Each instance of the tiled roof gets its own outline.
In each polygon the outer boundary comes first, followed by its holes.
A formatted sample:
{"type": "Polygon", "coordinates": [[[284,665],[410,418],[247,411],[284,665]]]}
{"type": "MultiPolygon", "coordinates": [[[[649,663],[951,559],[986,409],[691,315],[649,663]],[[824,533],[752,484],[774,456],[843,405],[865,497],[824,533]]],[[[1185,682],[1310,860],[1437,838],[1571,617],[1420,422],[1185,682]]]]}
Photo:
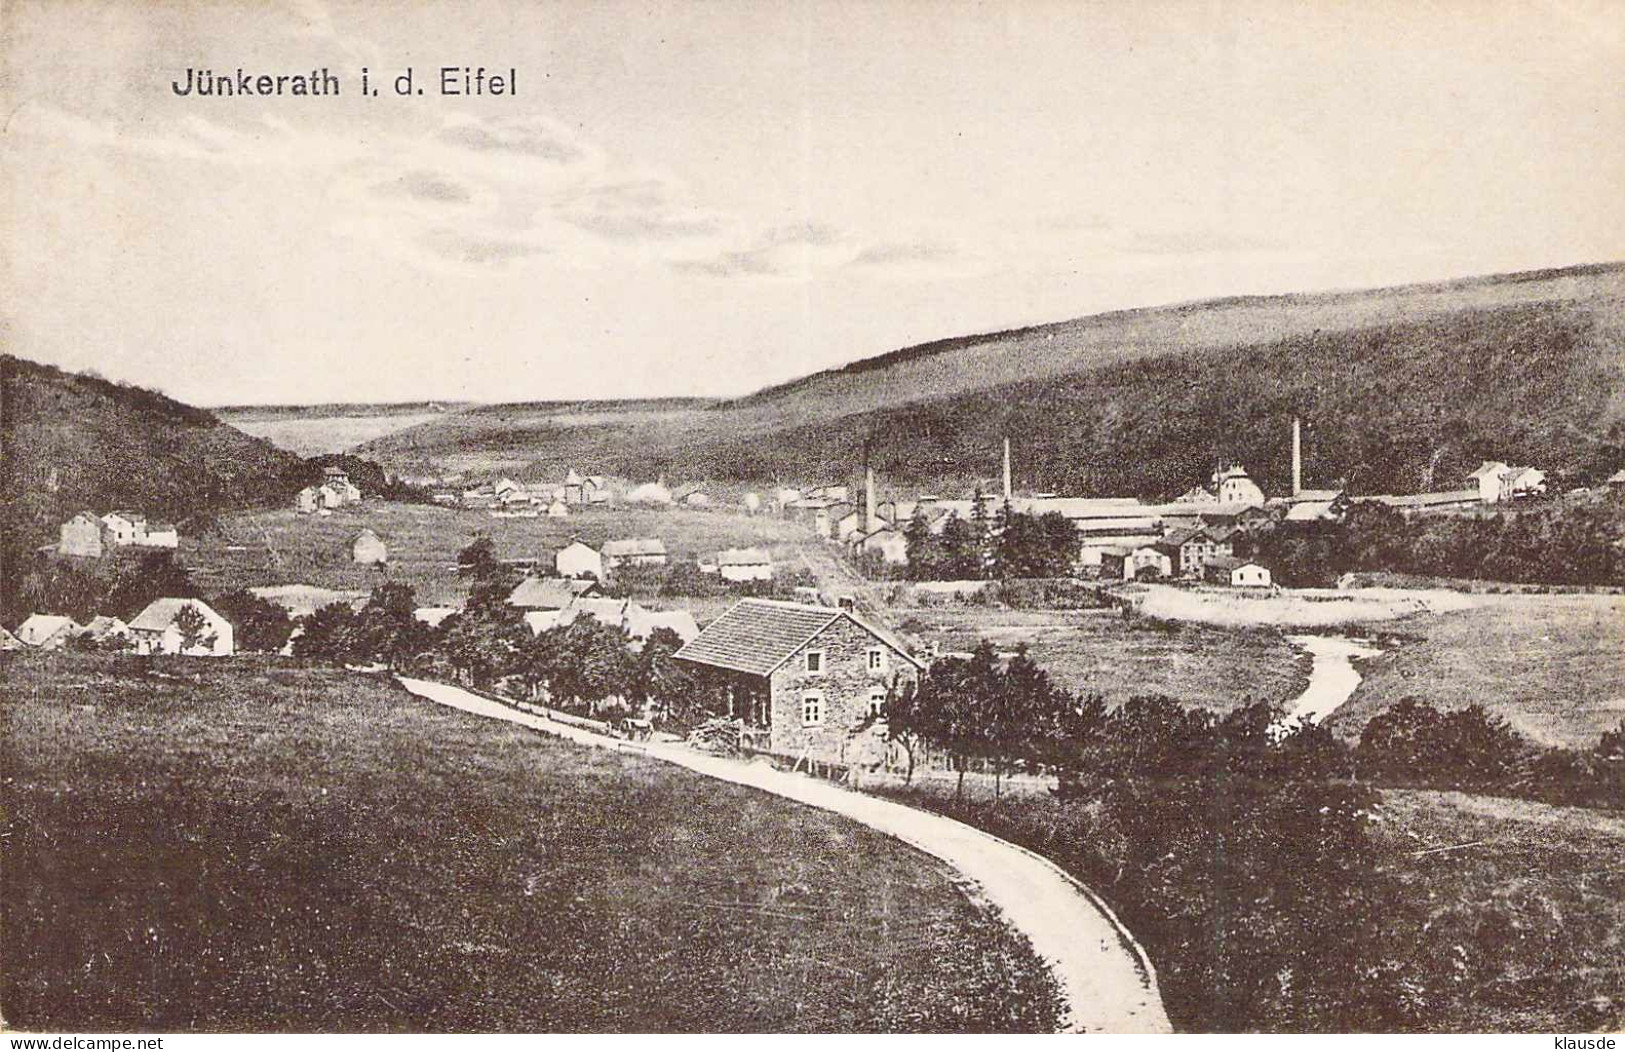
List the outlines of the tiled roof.
{"type": "Polygon", "coordinates": [[[529,577],[516,586],[507,600],[513,606],[530,609],[561,609],[569,604],[578,596],[594,587],[593,582],[581,581],[555,577],[529,577]]]}
{"type": "Polygon", "coordinates": [[[135,630],[162,631],[168,628],[183,608],[193,607],[210,623],[223,620],[216,612],[201,600],[190,598],[160,598],[152,602],[135,618],[128,623],[128,627],[135,630]]]}
{"type": "Polygon", "coordinates": [[[700,663],[761,676],[767,676],[816,635],[843,616],[840,609],[766,600],[747,599],[739,602],[678,651],[677,657],[700,663]]]}
{"type": "Polygon", "coordinates": [[[846,610],[763,599],[747,599],[739,602],[674,655],[689,661],[759,676],[768,676],[811,640],[837,621],[848,619],[896,651],[908,661],[918,664],[899,640],[887,632],[867,623],[846,610]]]}

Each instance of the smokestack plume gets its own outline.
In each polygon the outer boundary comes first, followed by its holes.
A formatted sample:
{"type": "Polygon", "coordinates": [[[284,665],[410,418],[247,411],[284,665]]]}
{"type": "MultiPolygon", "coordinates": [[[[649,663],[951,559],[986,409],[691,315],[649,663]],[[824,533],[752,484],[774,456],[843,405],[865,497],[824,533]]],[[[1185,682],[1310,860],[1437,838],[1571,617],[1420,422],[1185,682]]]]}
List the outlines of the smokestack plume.
{"type": "Polygon", "coordinates": [[[1301,423],[1299,418],[1295,416],[1293,420],[1292,431],[1292,492],[1294,496],[1299,495],[1302,489],[1301,434],[1301,423]]]}
{"type": "Polygon", "coordinates": [[[866,467],[865,484],[865,527],[866,533],[872,533],[879,528],[879,521],[876,497],[875,477],[872,467],[866,467]]]}
{"type": "Polygon", "coordinates": [[[1005,437],[1003,443],[1003,495],[1006,502],[1010,501],[1012,493],[1011,447],[1009,438],[1005,437]]]}

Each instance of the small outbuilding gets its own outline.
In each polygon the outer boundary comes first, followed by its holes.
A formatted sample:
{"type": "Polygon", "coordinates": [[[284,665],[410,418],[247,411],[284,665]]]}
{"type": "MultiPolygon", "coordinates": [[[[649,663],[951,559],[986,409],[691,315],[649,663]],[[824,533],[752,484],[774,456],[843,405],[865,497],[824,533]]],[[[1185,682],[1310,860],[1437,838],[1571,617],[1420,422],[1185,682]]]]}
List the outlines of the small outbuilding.
{"type": "Polygon", "coordinates": [[[1203,578],[1206,583],[1240,587],[1269,587],[1273,584],[1270,569],[1253,561],[1227,557],[1210,560],[1203,568],[1203,578]]]}
{"type": "Polygon", "coordinates": [[[601,581],[605,576],[605,564],[601,553],[577,539],[555,554],[555,570],[559,577],[576,578],[589,575],[601,581]]]}
{"type": "Polygon", "coordinates": [[[351,556],[354,563],[362,565],[385,565],[388,561],[387,546],[377,533],[370,528],[363,528],[351,542],[351,556]]]}
{"type": "Polygon", "coordinates": [[[56,615],[32,614],[17,628],[16,637],[24,645],[35,649],[48,650],[60,649],[68,644],[82,629],[71,617],[56,615]]]}

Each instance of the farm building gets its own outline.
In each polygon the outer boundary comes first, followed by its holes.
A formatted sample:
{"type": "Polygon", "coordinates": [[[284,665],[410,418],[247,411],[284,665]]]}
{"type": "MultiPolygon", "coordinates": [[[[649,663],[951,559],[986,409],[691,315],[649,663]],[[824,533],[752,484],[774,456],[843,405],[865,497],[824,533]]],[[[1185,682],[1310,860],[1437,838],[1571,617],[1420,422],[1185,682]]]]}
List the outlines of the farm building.
{"type": "Polygon", "coordinates": [[[54,615],[32,614],[17,628],[16,636],[21,643],[29,647],[45,650],[61,649],[81,631],[81,627],[70,617],[54,615]]]}
{"type": "Polygon", "coordinates": [[[1477,490],[1482,503],[1495,503],[1543,493],[1546,489],[1545,474],[1536,468],[1511,466],[1500,461],[1484,461],[1480,467],[1466,477],[1468,486],[1477,490]]]}
{"type": "Polygon", "coordinates": [[[605,577],[606,570],[603,557],[600,553],[577,539],[556,553],[555,560],[555,571],[561,577],[573,578],[589,575],[601,580],[605,577]]]}
{"type": "Polygon", "coordinates": [[[388,562],[387,547],[381,538],[371,528],[364,528],[353,539],[350,546],[352,561],[362,565],[382,565],[388,562]]]}
{"type": "Polygon", "coordinates": [[[730,714],[765,732],[769,752],[840,764],[859,731],[884,712],[889,692],[918,681],[922,666],[895,637],[847,610],[749,598],[738,603],[675,654],[678,659],[724,672],[728,677],[730,714]]]}
{"type": "Polygon", "coordinates": [[[719,552],[715,560],[717,571],[723,579],[736,582],[760,580],[770,580],[773,575],[772,561],[768,552],[759,548],[735,548],[719,552]]]}
{"type": "Polygon", "coordinates": [[[143,537],[138,543],[143,546],[173,549],[177,549],[179,540],[177,526],[167,523],[149,523],[143,537]]]}
{"type": "Polygon", "coordinates": [[[670,629],[685,643],[698,635],[700,629],[689,611],[649,611],[633,600],[580,595],[562,607],[555,609],[533,609],[523,615],[524,622],[534,634],[570,624],[581,617],[590,617],[605,625],[623,629],[638,647],[660,628],[670,629]]]}
{"type": "Polygon", "coordinates": [[[98,615],[90,620],[82,629],[82,634],[97,642],[105,642],[111,640],[126,639],[128,635],[128,626],[126,622],[116,617],[107,615],[98,615]]]}
{"type": "Polygon", "coordinates": [[[521,581],[509,595],[508,601],[510,605],[524,609],[557,610],[568,606],[578,598],[598,595],[600,591],[597,581],[557,577],[533,577],[521,581]]]}
{"type": "Polygon", "coordinates": [[[754,515],[760,512],[762,505],[762,499],[760,495],[754,492],[748,492],[744,494],[741,503],[743,508],[747,514],[754,515]]]}
{"type": "Polygon", "coordinates": [[[1217,558],[1207,563],[1203,569],[1203,578],[1207,583],[1226,585],[1237,587],[1270,587],[1272,582],[1270,570],[1255,562],[1234,558],[1217,558]]]}
{"type": "Polygon", "coordinates": [[[611,572],[624,565],[666,565],[667,553],[664,543],[657,538],[632,538],[609,541],[602,547],[603,567],[606,572],[611,572]]]}
{"type": "Polygon", "coordinates": [[[314,514],[325,506],[321,487],[311,486],[303,489],[298,492],[295,499],[295,510],[300,514],[314,514]]]}
{"type": "Polygon", "coordinates": [[[332,496],[326,498],[328,507],[341,506],[362,501],[362,492],[351,481],[347,471],[341,467],[329,466],[324,469],[324,478],[321,488],[328,491],[332,496]]]}
{"type": "Polygon", "coordinates": [[[0,651],[10,651],[22,649],[24,645],[14,634],[0,626],[0,651]]]}
{"type": "Polygon", "coordinates": [[[566,504],[575,505],[595,504],[607,502],[609,495],[607,481],[603,475],[582,476],[572,468],[568,470],[562,488],[558,495],[566,504]]]}
{"type": "Polygon", "coordinates": [[[128,624],[129,635],[139,654],[184,654],[194,656],[229,656],[234,653],[234,632],[232,624],[201,600],[193,598],[162,598],[152,602],[128,624]],[[196,614],[198,621],[198,634],[189,644],[184,631],[186,619],[182,614],[189,610],[196,614]]]}
{"type": "Polygon", "coordinates": [[[103,536],[104,524],[93,512],[85,511],[75,516],[60,526],[58,549],[59,555],[101,558],[104,552],[103,536]]]}
{"type": "Polygon", "coordinates": [[[569,513],[569,505],[563,500],[559,499],[555,499],[546,508],[547,517],[556,518],[568,517],[569,513]]]}

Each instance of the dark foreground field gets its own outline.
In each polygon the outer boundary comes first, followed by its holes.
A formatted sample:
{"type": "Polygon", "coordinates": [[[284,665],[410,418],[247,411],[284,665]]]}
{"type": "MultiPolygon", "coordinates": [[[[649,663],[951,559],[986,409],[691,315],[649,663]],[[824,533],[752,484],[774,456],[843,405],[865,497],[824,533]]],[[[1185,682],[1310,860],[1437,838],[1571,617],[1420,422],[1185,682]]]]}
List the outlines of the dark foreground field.
{"type": "Polygon", "coordinates": [[[1273,790],[1240,782],[1136,782],[1130,777],[1085,803],[1030,793],[956,803],[951,782],[926,782],[887,793],[951,815],[1048,856],[1101,893],[1146,948],[1157,969],[1164,1003],[1177,1030],[1200,1032],[1616,1032],[1625,1021],[1625,813],[1411,789],[1382,791],[1368,808],[1346,787],[1288,783],[1273,790]]]}
{"type": "Polygon", "coordinates": [[[260,1030],[305,1031],[598,1030],[643,1031],[1047,1030],[1059,1015],[1054,984],[1026,944],[967,898],[931,859],[843,819],[638,758],[586,750],[419,702],[385,682],[280,663],[160,663],[153,677],[116,658],[26,654],[0,668],[0,959],[5,961],[0,1009],[11,1026],[33,1030],[260,1030]]]}

